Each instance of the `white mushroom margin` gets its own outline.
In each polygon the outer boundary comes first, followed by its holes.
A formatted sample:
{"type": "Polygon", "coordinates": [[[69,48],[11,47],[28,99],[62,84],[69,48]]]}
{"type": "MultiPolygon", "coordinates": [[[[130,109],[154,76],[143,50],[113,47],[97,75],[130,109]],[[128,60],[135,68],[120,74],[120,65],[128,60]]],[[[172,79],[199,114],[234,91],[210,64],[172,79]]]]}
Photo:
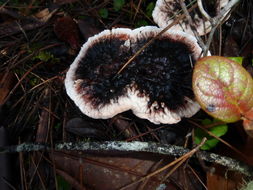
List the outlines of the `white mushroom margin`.
{"type": "MultiPolygon", "coordinates": [[[[148,105],[149,97],[142,97],[138,96],[139,92],[135,87],[134,83],[127,87],[127,93],[116,100],[111,100],[110,103],[103,106],[102,105],[94,109],[90,102],[86,101],[84,97],[86,95],[85,88],[82,93],[78,93],[77,89],[78,85],[82,83],[81,79],[76,80],[74,76],[78,66],[80,60],[84,58],[86,54],[88,49],[102,38],[106,37],[107,38],[118,36],[127,36],[128,38],[124,44],[125,47],[128,48],[135,43],[140,39],[146,37],[154,37],[163,30],[153,26],[146,26],[134,30],[122,28],[119,28],[110,30],[106,30],[88,39],[88,40],[82,47],[77,57],[71,65],[66,75],[65,84],[66,90],[68,95],[75,103],[84,114],[90,117],[97,119],[105,119],[110,118],[120,113],[125,111],[130,110],[137,116],[141,118],[146,119],[156,124],[173,124],[179,122],[181,119],[181,117],[190,117],[194,115],[200,108],[199,104],[187,97],[185,97],[185,105],[180,109],[176,111],[172,111],[165,107],[164,106],[164,111],[156,111],[155,108],[157,106],[157,102],[155,102],[151,105],[152,106],[148,105]]],[[[196,39],[191,35],[184,33],[186,32],[170,30],[161,35],[163,37],[167,37],[171,39],[179,40],[180,39],[186,44],[190,47],[192,47],[192,51],[194,52],[193,56],[196,60],[200,57],[201,53],[201,49],[198,44],[196,39]]]]}
{"type": "MultiPolygon", "coordinates": [[[[181,7],[180,9],[173,7],[173,6],[176,2],[179,8],[180,6],[179,0],[157,0],[156,5],[152,13],[152,16],[154,21],[159,27],[164,28],[166,27],[174,21],[176,15],[177,14],[181,11],[181,7]],[[173,17],[169,17],[168,14],[175,14],[173,17]]],[[[196,30],[200,36],[204,35],[210,32],[211,28],[211,24],[209,21],[204,18],[200,18],[198,14],[195,14],[192,16],[193,22],[198,25],[194,25],[196,29],[196,30]]],[[[186,22],[187,17],[178,23],[171,27],[171,29],[175,30],[179,30],[183,31],[192,35],[194,35],[194,34],[190,26],[189,22],[186,22]]],[[[218,0],[219,2],[216,7],[216,12],[226,6],[229,1],[230,0],[218,0]]],[[[226,17],[229,11],[222,17],[224,18],[226,17]]],[[[207,0],[205,1],[209,1],[211,0],[207,0]]]]}

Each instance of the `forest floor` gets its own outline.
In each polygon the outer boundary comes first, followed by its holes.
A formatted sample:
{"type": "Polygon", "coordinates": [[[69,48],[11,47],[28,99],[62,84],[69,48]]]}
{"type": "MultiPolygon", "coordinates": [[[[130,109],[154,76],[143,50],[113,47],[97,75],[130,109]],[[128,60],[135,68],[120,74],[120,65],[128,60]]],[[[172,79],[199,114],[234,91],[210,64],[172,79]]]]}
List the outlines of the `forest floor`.
{"type": "MultiPolygon", "coordinates": [[[[175,145],[192,151],[197,146],[194,142],[194,133],[197,128],[204,126],[205,121],[210,120],[212,126],[221,126],[220,122],[214,121],[205,112],[200,111],[191,118],[183,119],[177,124],[156,125],[146,120],[138,118],[130,111],[122,113],[110,119],[92,119],[82,114],[66,93],[64,83],[65,75],[69,67],[88,38],[104,30],[120,27],[134,29],[142,26],[155,25],[152,15],[156,0],[107,0],[101,1],[89,0],[0,0],[0,147],[25,143],[42,143],[52,147],[56,144],[65,142],[82,143],[113,141],[130,142],[134,141],[147,142],[156,142],[150,154],[143,151],[131,152],[111,150],[107,151],[102,148],[98,151],[90,149],[82,151],[53,149],[7,154],[0,154],[0,164],[1,172],[0,189],[60,189],[64,190],[73,189],[95,190],[132,189],[157,189],[222,190],[239,189],[253,178],[228,169],[214,162],[205,162],[199,155],[203,150],[196,149],[196,157],[190,158],[192,154],[186,155],[174,154],[178,156],[157,154],[158,150],[155,145],[166,144],[175,145]]],[[[237,6],[232,10],[230,18],[220,25],[215,32],[209,50],[212,55],[218,55],[228,57],[238,57],[243,59],[242,65],[253,76],[252,60],[253,56],[253,2],[249,0],[241,0],[237,6]]],[[[222,136],[223,142],[220,142],[208,152],[235,159],[248,166],[253,168],[253,140],[247,135],[243,129],[241,121],[229,124],[222,124],[228,126],[228,131],[222,136]]],[[[208,36],[204,36],[202,41],[207,42],[208,36]]],[[[210,139],[217,140],[213,137],[206,135],[210,139]]]]}

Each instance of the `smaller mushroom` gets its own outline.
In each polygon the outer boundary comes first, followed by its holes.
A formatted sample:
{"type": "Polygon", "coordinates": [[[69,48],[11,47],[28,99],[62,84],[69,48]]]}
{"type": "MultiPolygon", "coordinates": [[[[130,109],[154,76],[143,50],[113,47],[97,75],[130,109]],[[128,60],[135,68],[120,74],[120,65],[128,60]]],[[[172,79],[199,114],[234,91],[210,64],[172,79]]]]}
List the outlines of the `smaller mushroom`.
{"type": "Polygon", "coordinates": [[[179,122],[182,117],[190,117],[196,113],[200,107],[194,100],[194,96],[191,87],[192,73],[194,64],[201,54],[201,49],[193,36],[180,31],[175,31],[171,30],[164,33],[150,45],[139,55],[119,74],[116,74],[124,64],[145,44],[160,33],[162,29],[155,27],[148,26],[133,30],[117,28],[118,29],[106,30],[90,38],[82,47],[80,52],[67,73],[65,81],[65,85],[67,93],[83,113],[93,118],[107,119],[112,117],[119,113],[130,110],[137,116],[141,118],[146,119],[156,124],[170,124],[179,122]]]}
{"type": "MultiPolygon", "coordinates": [[[[154,9],[152,14],[154,21],[159,27],[164,28],[173,22],[176,15],[182,10],[180,4],[180,0],[157,0],[156,5],[154,9]]],[[[205,18],[203,16],[199,10],[200,9],[195,9],[189,13],[192,18],[195,29],[198,33],[201,36],[207,34],[211,29],[211,23],[205,18]]],[[[228,0],[206,0],[204,1],[203,2],[203,6],[205,10],[209,15],[213,17],[217,15],[218,15],[219,11],[230,1],[228,0]]],[[[181,30],[193,35],[194,34],[187,19],[188,18],[185,18],[177,24],[171,27],[171,29],[177,30],[181,30]]],[[[185,0],[186,6],[190,7],[194,4],[193,1],[185,0]]],[[[224,15],[224,19],[228,13],[228,12],[224,15]]]]}

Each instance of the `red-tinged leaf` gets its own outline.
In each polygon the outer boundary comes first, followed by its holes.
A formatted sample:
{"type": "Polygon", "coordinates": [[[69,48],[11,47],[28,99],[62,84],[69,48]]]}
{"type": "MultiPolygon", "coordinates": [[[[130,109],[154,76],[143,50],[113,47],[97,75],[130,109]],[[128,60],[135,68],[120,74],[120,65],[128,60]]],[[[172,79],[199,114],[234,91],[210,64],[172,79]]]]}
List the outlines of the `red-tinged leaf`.
{"type": "Polygon", "coordinates": [[[78,26],[77,25],[71,17],[69,17],[65,16],[67,17],[58,18],[55,23],[54,27],[54,31],[58,38],[63,41],[67,42],[71,47],[73,49],[77,49],[80,47],[79,36],[78,26]]]}
{"type": "Polygon", "coordinates": [[[193,78],[193,89],[197,100],[201,106],[203,110],[212,116],[221,120],[225,122],[234,122],[238,120],[253,107],[253,81],[249,73],[238,63],[229,59],[223,57],[215,56],[209,56],[201,59],[197,62],[194,69],[193,78]]]}
{"type": "Polygon", "coordinates": [[[253,107],[251,110],[246,113],[245,114],[243,118],[243,123],[244,129],[249,136],[253,138],[253,107]]]}
{"type": "Polygon", "coordinates": [[[244,119],[243,122],[243,126],[246,133],[252,138],[253,138],[253,121],[248,119],[244,119]]]}

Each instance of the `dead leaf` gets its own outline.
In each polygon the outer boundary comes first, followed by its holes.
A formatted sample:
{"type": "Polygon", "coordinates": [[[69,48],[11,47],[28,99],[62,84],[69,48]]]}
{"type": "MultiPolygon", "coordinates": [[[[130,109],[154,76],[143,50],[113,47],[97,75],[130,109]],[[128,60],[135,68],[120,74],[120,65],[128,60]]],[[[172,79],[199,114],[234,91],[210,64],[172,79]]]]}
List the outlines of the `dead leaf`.
{"type": "Polygon", "coordinates": [[[0,74],[0,106],[3,105],[5,99],[11,90],[14,86],[14,82],[15,76],[13,73],[9,73],[5,74],[0,74]]]}
{"type": "Polygon", "coordinates": [[[102,30],[98,28],[95,24],[95,21],[93,19],[89,18],[85,19],[79,20],[77,22],[82,35],[86,40],[90,37],[95,35],[96,34],[97,34],[102,31],[102,30]]]}
{"type": "Polygon", "coordinates": [[[56,9],[51,12],[48,12],[48,9],[45,9],[41,12],[44,12],[43,15],[40,11],[39,13],[35,14],[35,16],[28,17],[20,16],[20,19],[18,19],[18,13],[16,16],[13,12],[13,15],[15,15],[17,19],[15,20],[14,20],[0,24],[0,38],[1,38],[12,35],[22,32],[24,33],[26,31],[35,29],[40,27],[44,25],[52,16],[57,10],[56,9]],[[44,17],[36,17],[37,14],[40,16],[44,15],[44,17]],[[45,16],[45,12],[47,15],[48,16],[45,16]]]}
{"type": "Polygon", "coordinates": [[[48,8],[46,8],[42,10],[34,15],[34,16],[42,22],[44,22],[44,23],[48,21],[57,10],[58,9],[56,9],[51,12],[50,12],[48,8]]]}
{"type": "Polygon", "coordinates": [[[207,172],[207,189],[210,190],[234,190],[239,188],[240,187],[241,187],[243,176],[240,174],[232,171],[228,171],[221,167],[216,165],[212,167],[216,168],[214,173],[207,172]]]}
{"type": "Polygon", "coordinates": [[[68,121],[65,127],[66,131],[67,131],[76,135],[84,137],[91,137],[96,138],[101,140],[101,139],[105,140],[106,135],[103,129],[103,126],[98,122],[87,121],[81,118],[73,118],[68,121]]]}
{"type": "Polygon", "coordinates": [[[232,35],[228,35],[230,36],[227,36],[225,41],[224,43],[223,50],[223,54],[224,56],[233,57],[239,56],[239,47],[232,35]]]}
{"type": "MultiPolygon", "coordinates": [[[[51,159],[53,159],[57,169],[63,171],[83,185],[95,190],[115,190],[125,186],[160,168],[166,164],[170,163],[171,159],[157,155],[142,153],[129,153],[117,155],[115,154],[106,154],[101,153],[94,155],[87,155],[87,153],[78,152],[78,153],[63,151],[65,152],[55,152],[51,155],[51,159]]],[[[162,186],[167,189],[172,190],[176,190],[179,188],[185,187],[186,181],[187,183],[188,189],[198,189],[201,187],[199,182],[196,177],[189,173],[188,169],[181,167],[182,170],[178,169],[171,175],[170,180],[163,181],[164,177],[170,169],[162,172],[142,182],[137,183],[126,189],[129,190],[140,190],[138,189],[153,190],[162,186]]]]}
{"type": "MultiPolygon", "coordinates": [[[[115,116],[117,117],[112,118],[111,122],[120,132],[121,133],[127,138],[131,138],[132,137],[137,136],[137,134],[134,129],[133,127],[133,123],[132,123],[129,121],[119,116],[115,116]]],[[[137,138],[136,140],[138,140],[137,138]]]]}
{"type": "Polygon", "coordinates": [[[68,43],[71,47],[73,49],[78,49],[80,46],[79,34],[78,27],[76,23],[71,17],[66,16],[64,17],[58,18],[55,23],[54,27],[54,31],[58,38],[63,41],[68,43]]]}
{"type": "Polygon", "coordinates": [[[49,126],[48,125],[50,117],[49,112],[47,103],[49,98],[49,94],[50,90],[49,89],[45,89],[44,96],[43,100],[45,101],[42,103],[46,104],[46,107],[42,107],[44,108],[41,110],[39,122],[37,130],[35,142],[40,143],[47,143],[49,130],[49,126]]]}
{"type": "Polygon", "coordinates": [[[0,38],[6,37],[12,35],[17,34],[17,33],[29,30],[35,29],[44,25],[45,23],[39,21],[34,19],[25,19],[20,21],[6,22],[0,25],[0,38]]]}

